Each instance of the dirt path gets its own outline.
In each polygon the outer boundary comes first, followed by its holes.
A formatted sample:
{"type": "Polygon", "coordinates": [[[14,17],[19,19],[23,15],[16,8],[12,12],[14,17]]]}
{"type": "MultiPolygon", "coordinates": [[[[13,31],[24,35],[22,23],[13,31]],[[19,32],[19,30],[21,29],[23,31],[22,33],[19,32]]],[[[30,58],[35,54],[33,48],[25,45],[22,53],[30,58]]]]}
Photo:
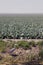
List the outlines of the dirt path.
{"type": "Polygon", "coordinates": [[[43,41],[43,39],[1,39],[6,42],[9,41],[17,41],[15,42],[22,41],[29,41],[27,42],[32,41],[38,42],[39,41],[43,41]]]}

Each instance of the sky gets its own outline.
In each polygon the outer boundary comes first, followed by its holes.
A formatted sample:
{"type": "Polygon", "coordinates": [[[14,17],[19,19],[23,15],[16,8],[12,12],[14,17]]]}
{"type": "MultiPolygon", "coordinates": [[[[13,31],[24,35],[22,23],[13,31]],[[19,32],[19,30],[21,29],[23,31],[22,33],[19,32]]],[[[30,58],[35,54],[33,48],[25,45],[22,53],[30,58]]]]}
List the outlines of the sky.
{"type": "Polygon", "coordinates": [[[0,0],[0,13],[43,13],[43,0],[0,0]]]}

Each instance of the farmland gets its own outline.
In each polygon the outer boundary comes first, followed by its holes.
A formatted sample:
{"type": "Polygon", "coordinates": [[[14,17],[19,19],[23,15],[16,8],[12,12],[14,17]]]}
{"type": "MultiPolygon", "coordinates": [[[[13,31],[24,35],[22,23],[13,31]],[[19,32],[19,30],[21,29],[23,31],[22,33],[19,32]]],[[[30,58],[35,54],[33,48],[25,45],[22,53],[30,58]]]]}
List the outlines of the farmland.
{"type": "Polygon", "coordinates": [[[20,14],[22,15],[18,14],[19,15],[15,14],[16,15],[12,14],[13,15],[8,14],[10,15],[0,15],[0,39],[6,39],[4,38],[15,39],[20,39],[22,37],[24,39],[43,39],[43,13],[42,15],[38,14],[39,15],[33,14],[29,14],[27,15],[23,14],[25,15],[20,14]]]}
{"type": "Polygon", "coordinates": [[[43,65],[43,13],[42,15],[40,14],[0,14],[0,65],[43,65]]]}

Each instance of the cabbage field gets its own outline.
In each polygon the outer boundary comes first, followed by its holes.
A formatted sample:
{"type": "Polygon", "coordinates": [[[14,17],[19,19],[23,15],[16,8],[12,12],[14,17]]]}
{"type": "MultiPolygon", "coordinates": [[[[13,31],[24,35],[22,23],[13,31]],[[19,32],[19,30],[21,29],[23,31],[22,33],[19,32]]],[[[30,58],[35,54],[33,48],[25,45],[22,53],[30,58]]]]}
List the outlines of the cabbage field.
{"type": "Polygon", "coordinates": [[[32,15],[34,14],[30,15],[31,14],[26,15],[22,15],[18,14],[19,15],[0,15],[0,39],[6,39],[4,38],[15,39],[20,39],[22,37],[24,39],[43,39],[43,15],[32,15]]]}

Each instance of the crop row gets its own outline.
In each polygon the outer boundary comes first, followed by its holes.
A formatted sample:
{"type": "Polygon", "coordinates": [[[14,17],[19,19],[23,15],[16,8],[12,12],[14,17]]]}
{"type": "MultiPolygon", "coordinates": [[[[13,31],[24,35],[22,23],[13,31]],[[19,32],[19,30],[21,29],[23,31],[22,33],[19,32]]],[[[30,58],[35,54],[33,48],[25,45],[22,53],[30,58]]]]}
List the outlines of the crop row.
{"type": "Polygon", "coordinates": [[[31,39],[37,39],[35,38],[43,39],[43,16],[37,17],[32,17],[34,16],[30,17],[0,17],[0,38],[3,38],[1,39],[6,38],[11,38],[9,39],[13,38],[17,38],[18,39],[23,38],[26,39],[24,38],[28,39],[30,38],[31,39]]]}

